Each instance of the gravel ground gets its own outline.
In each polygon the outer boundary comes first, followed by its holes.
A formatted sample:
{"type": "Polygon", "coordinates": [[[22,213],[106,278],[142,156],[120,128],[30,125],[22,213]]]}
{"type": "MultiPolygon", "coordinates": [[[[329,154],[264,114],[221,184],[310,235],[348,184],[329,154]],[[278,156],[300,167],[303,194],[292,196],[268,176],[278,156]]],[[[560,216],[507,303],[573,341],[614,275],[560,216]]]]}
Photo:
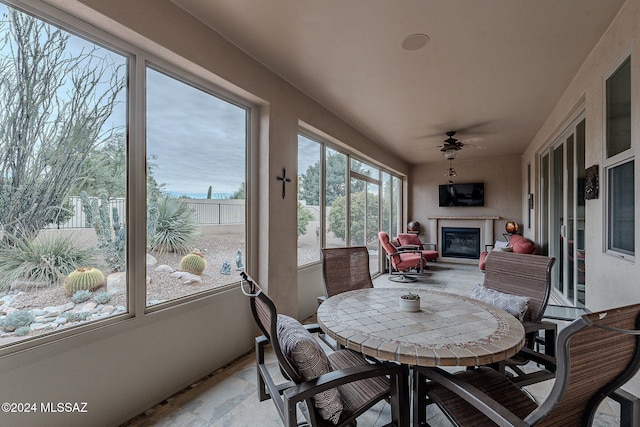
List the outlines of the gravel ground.
{"type": "MultiPolygon", "coordinates": [[[[147,301],[165,301],[182,297],[237,281],[239,273],[236,269],[236,251],[243,248],[242,262],[246,264],[244,229],[243,225],[225,226],[203,226],[196,246],[203,254],[208,265],[201,276],[203,284],[182,284],[183,280],[173,277],[167,271],[158,271],[157,266],[166,265],[177,271],[183,254],[149,252],[156,261],[154,265],[147,265],[147,275],[150,280],[147,286],[147,301]],[[227,275],[219,273],[224,261],[231,263],[231,274],[227,275]]],[[[24,293],[13,307],[26,310],[63,305],[72,299],[64,293],[62,285],[58,286],[18,289],[24,293]]],[[[318,236],[315,234],[320,222],[312,221],[307,228],[308,232],[298,240],[298,249],[299,265],[320,260],[318,236]]],[[[92,230],[74,231],[88,245],[95,245],[95,236],[92,230]]],[[[126,305],[125,294],[114,294],[109,305],[126,305]]],[[[342,240],[329,236],[327,244],[343,245],[342,240]]],[[[107,290],[106,286],[96,289],[96,292],[107,290]]],[[[109,273],[103,268],[105,276],[109,273]]]]}
{"type": "MultiPolygon", "coordinates": [[[[220,227],[211,226],[204,227],[196,245],[207,261],[207,267],[201,276],[203,284],[182,284],[183,280],[172,277],[170,273],[156,270],[159,265],[167,265],[177,271],[183,254],[149,252],[156,261],[155,265],[147,265],[147,275],[150,281],[147,287],[147,301],[161,301],[173,299],[221,286],[228,283],[237,281],[236,260],[236,254],[237,250],[245,247],[243,226],[230,226],[220,227]],[[224,261],[229,261],[232,267],[230,275],[221,274],[220,270],[224,261]]],[[[19,303],[13,307],[27,310],[65,304],[72,299],[64,293],[62,285],[47,287],[19,289],[24,294],[20,296],[19,303]]],[[[126,305],[126,300],[124,294],[115,294],[108,304],[115,305],[126,305]]],[[[106,290],[106,286],[97,289],[96,292],[106,290]]],[[[245,255],[243,251],[241,261],[246,262],[245,255]]]]}

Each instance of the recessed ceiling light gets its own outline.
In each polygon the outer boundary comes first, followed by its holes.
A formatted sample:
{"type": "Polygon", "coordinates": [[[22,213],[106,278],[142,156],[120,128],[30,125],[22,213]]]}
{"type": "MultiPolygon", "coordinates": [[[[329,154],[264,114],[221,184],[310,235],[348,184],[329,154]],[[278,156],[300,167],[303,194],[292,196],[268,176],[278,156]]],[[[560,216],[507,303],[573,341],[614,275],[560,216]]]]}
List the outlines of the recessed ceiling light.
{"type": "Polygon", "coordinates": [[[417,50],[427,45],[430,41],[429,37],[425,34],[420,33],[416,33],[408,36],[403,40],[402,45],[403,48],[408,51],[417,50]]]}

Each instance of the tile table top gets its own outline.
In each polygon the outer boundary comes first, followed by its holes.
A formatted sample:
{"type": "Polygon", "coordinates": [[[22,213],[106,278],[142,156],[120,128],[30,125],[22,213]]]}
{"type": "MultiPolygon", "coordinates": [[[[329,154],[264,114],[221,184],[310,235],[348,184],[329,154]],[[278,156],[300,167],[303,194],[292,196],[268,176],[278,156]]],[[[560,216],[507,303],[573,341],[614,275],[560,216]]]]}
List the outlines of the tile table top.
{"type": "Polygon", "coordinates": [[[520,321],[505,311],[473,299],[449,293],[423,289],[383,288],[373,288],[346,292],[329,298],[318,307],[317,316],[318,322],[325,333],[347,348],[375,357],[411,365],[426,366],[471,366],[488,364],[506,359],[514,355],[524,344],[524,329],[520,321]],[[410,292],[421,296],[421,310],[417,312],[404,312],[399,309],[399,296],[410,292]]]}

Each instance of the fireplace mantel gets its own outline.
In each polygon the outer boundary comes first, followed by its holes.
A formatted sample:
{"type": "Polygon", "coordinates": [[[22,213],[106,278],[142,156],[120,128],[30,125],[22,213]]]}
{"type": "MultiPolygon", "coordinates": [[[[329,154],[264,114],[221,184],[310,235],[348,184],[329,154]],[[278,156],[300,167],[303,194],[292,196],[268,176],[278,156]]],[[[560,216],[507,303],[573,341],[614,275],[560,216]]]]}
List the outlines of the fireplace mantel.
{"type": "MultiPolygon", "coordinates": [[[[481,248],[494,242],[494,221],[502,218],[499,216],[432,216],[427,218],[429,219],[429,241],[436,242],[440,251],[442,247],[441,231],[442,227],[476,227],[481,229],[481,248]]],[[[461,260],[456,258],[444,257],[442,260],[454,262],[462,262],[466,263],[477,262],[472,260],[461,260]]],[[[442,258],[442,253],[439,254],[442,258]]]]}

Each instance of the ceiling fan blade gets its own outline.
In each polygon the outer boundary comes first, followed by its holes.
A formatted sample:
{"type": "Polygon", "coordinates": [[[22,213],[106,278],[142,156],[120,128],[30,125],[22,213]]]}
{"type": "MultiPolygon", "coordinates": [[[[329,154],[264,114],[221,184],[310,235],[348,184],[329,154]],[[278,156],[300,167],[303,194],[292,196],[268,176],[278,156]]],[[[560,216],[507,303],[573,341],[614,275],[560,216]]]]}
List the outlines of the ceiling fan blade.
{"type": "Polygon", "coordinates": [[[478,149],[482,150],[487,149],[487,148],[488,147],[474,144],[469,144],[465,143],[464,146],[465,148],[469,147],[468,148],[478,149]]]}

